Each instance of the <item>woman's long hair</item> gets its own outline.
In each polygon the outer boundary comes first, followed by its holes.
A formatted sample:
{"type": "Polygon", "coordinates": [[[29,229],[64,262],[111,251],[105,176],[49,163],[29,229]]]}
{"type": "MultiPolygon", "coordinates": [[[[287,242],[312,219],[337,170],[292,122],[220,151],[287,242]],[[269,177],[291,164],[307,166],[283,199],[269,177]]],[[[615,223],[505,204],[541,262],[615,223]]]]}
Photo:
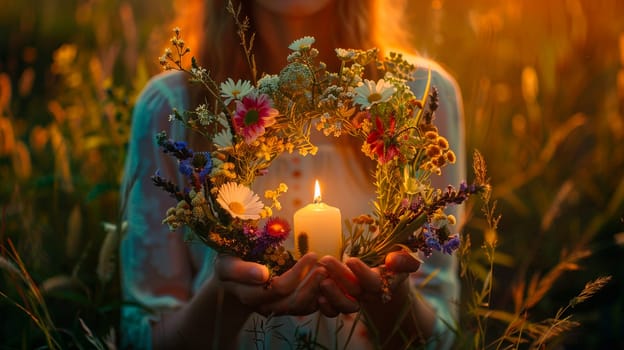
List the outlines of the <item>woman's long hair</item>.
{"type": "MultiPolygon", "coordinates": [[[[249,70],[243,55],[233,19],[226,10],[228,0],[177,0],[175,5],[177,14],[174,25],[182,29],[182,35],[193,56],[197,57],[202,66],[208,67],[217,82],[229,77],[234,79],[249,78],[249,70]]],[[[376,46],[383,52],[392,48],[411,53],[415,51],[411,46],[412,41],[408,27],[404,22],[406,2],[402,0],[337,0],[336,28],[339,35],[335,36],[335,47],[368,49],[376,46]]],[[[249,17],[252,22],[250,32],[253,32],[253,19],[246,10],[251,7],[254,0],[232,0],[235,9],[241,4],[241,18],[249,17]]]]}

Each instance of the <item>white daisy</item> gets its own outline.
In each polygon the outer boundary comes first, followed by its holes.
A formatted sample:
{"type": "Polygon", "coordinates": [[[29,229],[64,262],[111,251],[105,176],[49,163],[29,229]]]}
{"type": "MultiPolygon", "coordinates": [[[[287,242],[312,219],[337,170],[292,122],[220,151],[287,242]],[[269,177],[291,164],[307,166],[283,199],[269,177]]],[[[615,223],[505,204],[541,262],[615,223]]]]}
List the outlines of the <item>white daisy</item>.
{"type": "Polygon", "coordinates": [[[374,81],[365,79],[361,86],[354,89],[356,95],[354,98],[354,103],[362,106],[362,110],[375,104],[388,101],[392,95],[396,92],[396,87],[382,79],[380,79],[376,84],[374,81]]]}
{"type": "Polygon", "coordinates": [[[256,220],[260,218],[260,214],[264,206],[264,205],[260,200],[258,195],[245,186],[234,182],[229,182],[224,184],[219,188],[217,201],[232,217],[247,220],[256,220]]]}
{"type": "Polygon", "coordinates": [[[310,36],[305,36],[292,42],[288,47],[290,49],[294,51],[299,51],[306,48],[310,48],[313,43],[315,42],[315,38],[310,36]]]}
{"type": "Polygon", "coordinates": [[[353,50],[349,50],[340,48],[336,48],[335,50],[337,57],[341,60],[348,60],[352,59],[355,55],[355,53],[353,50]]]}
{"type": "Polygon", "coordinates": [[[245,80],[243,81],[239,80],[235,82],[229,77],[228,80],[220,84],[221,95],[225,100],[226,105],[235,100],[239,100],[248,94],[253,91],[253,87],[249,81],[245,80]]]}

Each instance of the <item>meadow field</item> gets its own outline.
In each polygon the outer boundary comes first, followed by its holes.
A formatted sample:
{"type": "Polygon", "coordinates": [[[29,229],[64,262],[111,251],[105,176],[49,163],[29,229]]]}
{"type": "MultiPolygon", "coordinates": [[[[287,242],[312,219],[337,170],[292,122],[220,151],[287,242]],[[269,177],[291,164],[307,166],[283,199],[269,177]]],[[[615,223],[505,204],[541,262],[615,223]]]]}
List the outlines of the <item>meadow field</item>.
{"type": "MultiPolygon", "coordinates": [[[[486,162],[492,190],[489,198],[470,202],[460,257],[463,286],[460,323],[457,327],[456,349],[624,349],[624,98],[624,1],[615,0],[505,0],[413,0],[408,2],[415,44],[420,54],[437,60],[455,77],[463,93],[468,157],[477,149],[486,162]]],[[[117,256],[121,230],[120,183],[135,98],[150,77],[159,72],[158,58],[172,32],[174,6],[185,6],[183,1],[107,0],[2,1],[0,16],[0,349],[112,349],[117,343],[121,300],[117,256]]]]}

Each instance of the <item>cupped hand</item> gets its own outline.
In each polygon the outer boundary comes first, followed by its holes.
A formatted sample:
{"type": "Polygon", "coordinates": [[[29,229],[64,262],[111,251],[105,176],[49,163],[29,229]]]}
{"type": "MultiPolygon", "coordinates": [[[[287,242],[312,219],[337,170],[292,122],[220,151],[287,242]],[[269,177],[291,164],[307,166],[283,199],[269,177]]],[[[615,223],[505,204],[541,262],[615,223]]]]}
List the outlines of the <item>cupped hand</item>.
{"type": "Polygon", "coordinates": [[[307,315],[318,310],[318,299],[320,291],[319,283],[327,277],[327,272],[325,268],[317,264],[318,258],[314,253],[308,253],[298,260],[292,268],[280,275],[272,277],[269,282],[269,272],[266,266],[251,262],[245,261],[237,257],[226,255],[221,255],[217,258],[215,270],[217,280],[225,289],[229,293],[234,296],[245,306],[263,315],[307,315]]]}
{"type": "Polygon", "coordinates": [[[339,313],[349,313],[358,311],[361,303],[380,303],[384,294],[391,295],[401,288],[408,288],[406,281],[409,273],[417,271],[421,264],[419,260],[406,251],[398,251],[387,254],[384,266],[372,268],[368,266],[358,258],[349,258],[343,263],[331,256],[322,257],[318,262],[327,269],[329,277],[321,282],[320,286],[322,294],[318,301],[321,312],[329,317],[334,317],[339,313]]]}

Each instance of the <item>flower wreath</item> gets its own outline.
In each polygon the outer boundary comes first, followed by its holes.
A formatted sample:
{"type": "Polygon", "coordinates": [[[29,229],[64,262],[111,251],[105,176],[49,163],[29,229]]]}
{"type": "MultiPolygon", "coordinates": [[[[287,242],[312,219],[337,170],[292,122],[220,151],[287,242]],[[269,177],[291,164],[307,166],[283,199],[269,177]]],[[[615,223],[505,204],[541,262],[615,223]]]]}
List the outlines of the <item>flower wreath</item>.
{"type": "MultiPolygon", "coordinates": [[[[215,250],[267,265],[273,273],[279,274],[295,264],[294,254],[281,245],[291,230],[288,222],[272,213],[282,208],[278,197],[288,190],[286,183],[265,191],[266,204],[250,188],[256,177],[266,174],[272,162],[282,153],[298,152],[302,155],[314,155],[318,149],[309,138],[313,127],[329,136],[351,135],[362,141],[362,152],[377,162],[373,179],[377,196],[372,213],[366,213],[347,222],[343,252],[361,259],[370,266],[382,265],[387,253],[399,249],[430,255],[434,249],[450,254],[459,247],[460,237],[449,230],[456,218],[443,212],[446,207],[464,202],[469,196],[486,188],[484,172],[479,171],[475,182],[441,190],[433,188],[429,179],[431,174],[440,174],[445,165],[454,163],[456,156],[433,122],[438,103],[438,95],[429,74],[424,96],[416,97],[407,83],[413,78],[416,67],[394,52],[380,60],[378,50],[334,49],[341,68],[335,72],[328,71],[326,65],[317,59],[319,52],[313,46],[315,38],[307,36],[292,42],[286,66],[276,75],[266,75],[255,81],[228,79],[218,84],[193,57],[190,68],[184,68],[183,61],[190,51],[175,28],[170,48],[159,58],[163,68],[188,72],[191,80],[205,88],[213,103],[200,104],[194,110],[174,111],[169,117],[204,136],[214,148],[207,151],[193,151],[185,141],[170,140],[164,131],[157,135],[157,142],[164,152],[176,158],[179,170],[186,180],[183,188],[157,173],[152,179],[155,185],[170,193],[178,203],[168,210],[163,221],[173,230],[188,226],[197,238],[215,250]],[[374,63],[382,79],[374,80],[367,78],[365,67],[374,63]]],[[[241,35],[243,47],[254,72],[255,66],[248,41],[241,35]]]]}

